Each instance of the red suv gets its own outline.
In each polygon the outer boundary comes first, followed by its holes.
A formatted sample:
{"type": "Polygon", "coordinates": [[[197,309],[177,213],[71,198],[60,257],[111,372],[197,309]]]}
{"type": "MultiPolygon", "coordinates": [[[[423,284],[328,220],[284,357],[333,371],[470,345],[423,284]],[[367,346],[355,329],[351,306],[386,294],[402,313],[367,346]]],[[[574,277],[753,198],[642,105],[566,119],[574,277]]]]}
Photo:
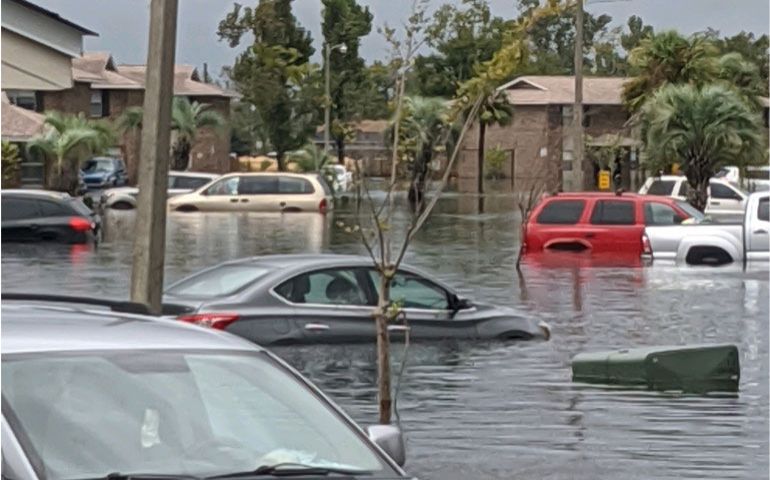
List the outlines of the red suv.
{"type": "Polygon", "coordinates": [[[686,202],[672,198],[628,193],[601,193],[580,192],[576,193],[562,193],[544,198],[532,211],[527,222],[523,227],[523,251],[528,253],[551,250],[570,251],[589,251],[593,253],[618,253],[634,255],[641,255],[643,251],[643,232],[646,225],[677,225],[690,218],[702,219],[702,214],[686,202]]]}

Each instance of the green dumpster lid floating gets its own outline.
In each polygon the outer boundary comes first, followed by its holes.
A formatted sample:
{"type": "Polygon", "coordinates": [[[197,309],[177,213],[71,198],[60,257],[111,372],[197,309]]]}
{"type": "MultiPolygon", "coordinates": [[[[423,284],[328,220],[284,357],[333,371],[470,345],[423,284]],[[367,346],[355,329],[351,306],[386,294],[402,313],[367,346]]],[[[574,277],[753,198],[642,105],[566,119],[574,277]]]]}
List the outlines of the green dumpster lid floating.
{"type": "Polygon", "coordinates": [[[681,390],[689,392],[724,391],[738,391],[740,372],[738,350],[736,345],[696,345],[647,347],[599,352],[582,353],[575,356],[572,360],[573,381],[579,382],[646,386],[651,389],[660,390],[681,390]]]}

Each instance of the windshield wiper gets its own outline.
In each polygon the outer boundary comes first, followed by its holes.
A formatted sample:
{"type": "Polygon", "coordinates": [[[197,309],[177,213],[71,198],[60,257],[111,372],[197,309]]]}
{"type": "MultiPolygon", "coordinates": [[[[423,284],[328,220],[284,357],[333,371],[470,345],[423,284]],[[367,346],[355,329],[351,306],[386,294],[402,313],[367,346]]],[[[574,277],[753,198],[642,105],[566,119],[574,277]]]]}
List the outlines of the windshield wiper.
{"type": "Polygon", "coordinates": [[[204,480],[214,480],[236,478],[242,478],[264,476],[304,476],[314,475],[319,476],[324,476],[332,474],[351,475],[369,475],[371,472],[364,470],[329,467],[288,462],[284,462],[271,465],[263,465],[254,470],[224,474],[206,477],[204,480]]]}
{"type": "Polygon", "coordinates": [[[187,474],[164,474],[142,473],[138,473],[134,474],[128,473],[113,472],[103,477],[84,479],[82,480],[202,480],[201,477],[187,474]]]}

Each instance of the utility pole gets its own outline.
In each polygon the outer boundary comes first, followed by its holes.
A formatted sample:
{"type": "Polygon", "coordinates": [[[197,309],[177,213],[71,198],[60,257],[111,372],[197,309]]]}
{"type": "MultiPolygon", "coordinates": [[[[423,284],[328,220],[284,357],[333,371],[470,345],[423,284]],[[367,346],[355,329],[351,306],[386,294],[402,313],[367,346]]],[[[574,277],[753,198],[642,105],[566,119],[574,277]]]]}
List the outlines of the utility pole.
{"type": "Polygon", "coordinates": [[[585,187],[584,172],[585,174],[584,161],[584,143],[583,120],[583,39],[584,9],[583,0],[576,0],[575,27],[575,50],[574,55],[575,83],[574,87],[575,93],[573,109],[573,165],[572,169],[573,185],[573,190],[578,191],[582,191],[585,187]]]}
{"type": "Polygon", "coordinates": [[[163,286],[166,218],[171,116],[173,89],[178,0],[151,0],[149,38],[144,101],[141,152],[139,167],[138,196],[131,282],[131,300],[148,306],[153,313],[160,314],[163,286]]]}

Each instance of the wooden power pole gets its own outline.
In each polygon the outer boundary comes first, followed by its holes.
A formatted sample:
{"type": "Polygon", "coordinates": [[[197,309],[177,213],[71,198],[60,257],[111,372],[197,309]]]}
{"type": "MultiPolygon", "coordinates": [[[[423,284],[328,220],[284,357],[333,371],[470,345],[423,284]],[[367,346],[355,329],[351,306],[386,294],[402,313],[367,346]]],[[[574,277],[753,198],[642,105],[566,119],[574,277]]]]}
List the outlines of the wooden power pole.
{"type": "Polygon", "coordinates": [[[166,216],[170,139],[178,0],[151,0],[149,38],[142,126],[142,135],[138,175],[138,196],[131,282],[131,300],[147,305],[153,313],[160,314],[161,308],[164,267],[166,216]]]}
{"type": "Polygon", "coordinates": [[[576,0],[575,27],[575,46],[574,57],[575,83],[574,88],[575,92],[573,110],[573,164],[572,168],[573,184],[572,189],[576,191],[581,191],[585,188],[584,145],[583,116],[583,39],[584,9],[583,0],[576,0]]]}

